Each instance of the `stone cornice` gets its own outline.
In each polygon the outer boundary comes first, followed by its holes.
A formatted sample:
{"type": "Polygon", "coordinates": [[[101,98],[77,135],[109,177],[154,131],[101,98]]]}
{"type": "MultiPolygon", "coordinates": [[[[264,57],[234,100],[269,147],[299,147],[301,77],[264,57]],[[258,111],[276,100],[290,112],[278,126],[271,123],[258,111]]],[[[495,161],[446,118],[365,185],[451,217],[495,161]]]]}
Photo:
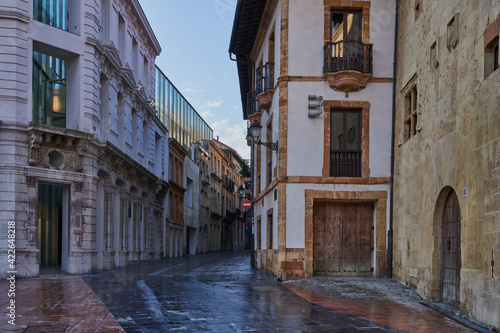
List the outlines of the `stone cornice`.
{"type": "Polygon", "coordinates": [[[3,19],[12,19],[20,21],[24,23],[29,23],[30,19],[30,17],[24,13],[14,10],[0,10],[0,18],[3,19]]]}
{"type": "Polygon", "coordinates": [[[157,56],[161,53],[161,47],[150,25],[144,12],[143,11],[141,6],[138,0],[132,0],[131,2],[132,8],[134,12],[137,16],[139,24],[141,25],[145,32],[151,45],[153,48],[157,56]]]}

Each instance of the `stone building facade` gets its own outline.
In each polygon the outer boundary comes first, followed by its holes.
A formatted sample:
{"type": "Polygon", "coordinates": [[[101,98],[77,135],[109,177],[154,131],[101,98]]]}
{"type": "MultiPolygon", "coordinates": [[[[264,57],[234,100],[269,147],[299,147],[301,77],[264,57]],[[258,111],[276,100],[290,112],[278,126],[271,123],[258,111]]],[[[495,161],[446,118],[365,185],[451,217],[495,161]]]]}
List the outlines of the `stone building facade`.
{"type": "Polygon", "coordinates": [[[399,2],[395,122],[394,209],[394,277],[415,289],[426,299],[458,306],[467,314],[484,324],[500,328],[500,188],[500,78],[498,49],[500,24],[500,1],[408,1],[399,2]]]}
{"type": "MultiPolygon", "coordinates": [[[[164,236],[166,211],[165,197],[169,187],[167,181],[168,131],[156,116],[150,103],[154,95],[154,62],[161,49],[137,1],[85,0],[44,2],[31,0],[23,2],[10,0],[0,4],[0,37],[3,53],[0,65],[5,76],[0,83],[0,146],[2,201],[0,216],[2,227],[9,221],[16,222],[16,266],[19,277],[37,276],[45,267],[58,266],[64,271],[78,274],[130,264],[137,261],[163,257],[165,252],[164,236]]],[[[6,272],[6,235],[2,232],[1,239],[2,272],[6,272]]]]}
{"type": "Polygon", "coordinates": [[[255,232],[256,266],[275,276],[285,279],[324,275],[387,276],[387,237],[390,207],[389,203],[391,176],[391,140],[395,6],[393,1],[293,0],[240,0],[237,5],[236,16],[229,50],[237,62],[244,116],[251,125],[261,126],[261,134],[253,148],[253,224],[255,232]]]}

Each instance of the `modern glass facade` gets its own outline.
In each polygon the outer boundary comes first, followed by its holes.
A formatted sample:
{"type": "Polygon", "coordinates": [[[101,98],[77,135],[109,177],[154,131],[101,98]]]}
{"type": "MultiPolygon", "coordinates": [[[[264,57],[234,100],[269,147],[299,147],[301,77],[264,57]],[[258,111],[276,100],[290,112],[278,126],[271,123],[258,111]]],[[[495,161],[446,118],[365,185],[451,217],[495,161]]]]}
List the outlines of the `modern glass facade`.
{"type": "Polygon", "coordinates": [[[34,14],[33,19],[60,29],[67,30],[67,0],[34,0],[34,14]]]}
{"type": "Polygon", "coordinates": [[[210,127],[162,72],[157,66],[156,69],[156,77],[155,102],[156,114],[169,131],[170,137],[175,139],[190,153],[190,146],[192,142],[200,142],[203,140],[211,140],[213,137],[213,131],[210,127]]]}
{"type": "Polygon", "coordinates": [[[66,127],[66,61],[34,51],[33,56],[33,122],[38,123],[45,124],[63,128],[66,127]]]}

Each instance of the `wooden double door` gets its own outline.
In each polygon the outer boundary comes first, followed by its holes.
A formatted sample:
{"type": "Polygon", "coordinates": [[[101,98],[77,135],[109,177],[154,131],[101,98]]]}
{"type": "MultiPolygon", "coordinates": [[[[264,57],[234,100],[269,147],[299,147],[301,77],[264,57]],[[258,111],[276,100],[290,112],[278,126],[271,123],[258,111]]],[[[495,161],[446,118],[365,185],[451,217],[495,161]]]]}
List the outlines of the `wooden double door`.
{"type": "Polygon", "coordinates": [[[318,202],[314,204],[313,223],[313,275],[340,276],[369,276],[373,274],[373,255],[374,243],[373,238],[374,228],[373,203],[346,203],[318,202]]]}

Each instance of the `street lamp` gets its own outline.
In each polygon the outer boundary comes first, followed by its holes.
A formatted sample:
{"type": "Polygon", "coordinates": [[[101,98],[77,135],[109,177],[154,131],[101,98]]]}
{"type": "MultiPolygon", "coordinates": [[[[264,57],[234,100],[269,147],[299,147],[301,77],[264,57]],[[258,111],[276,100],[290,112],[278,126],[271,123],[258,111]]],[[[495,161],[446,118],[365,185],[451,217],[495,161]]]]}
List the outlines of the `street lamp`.
{"type": "Polygon", "coordinates": [[[245,192],[245,188],[244,190],[243,186],[240,186],[238,190],[238,191],[240,195],[240,196],[244,196],[245,192]]]}
{"type": "Polygon", "coordinates": [[[250,135],[253,139],[253,142],[259,143],[259,144],[268,148],[274,151],[278,151],[278,141],[274,142],[257,142],[258,139],[260,135],[262,128],[262,127],[257,120],[255,120],[248,129],[250,135]]]}

